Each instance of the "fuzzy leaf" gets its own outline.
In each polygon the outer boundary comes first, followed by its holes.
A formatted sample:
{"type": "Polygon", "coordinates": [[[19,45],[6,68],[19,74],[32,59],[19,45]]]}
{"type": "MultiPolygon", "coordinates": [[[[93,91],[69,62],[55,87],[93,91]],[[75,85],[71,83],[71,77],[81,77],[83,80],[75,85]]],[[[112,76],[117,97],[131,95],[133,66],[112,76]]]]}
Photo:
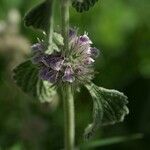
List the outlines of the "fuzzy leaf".
{"type": "Polygon", "coordinates": [[[50,54],[54,51],[60,52],[61,50],[61,48],[60,47],[64,45],[63,40],[63,39],[62,35],[56,32],[53,32],[53,41],[51,45],[50,45],[46,51],[47,54],[50,54]]]}
{"type": "Polygon", "coordinates": [[[93,123],[88,126],[85,130],[85,134],[84,135],[85,139],[89,139],[95,133],[96,129],[100,126],[112,124],[123,121],[125,116],[126,115],[130,112],[129,111],[126,105],[128,103],[127,98],[124,94],[116,90],[111,90],[96,86],[95,84],[91,83],[90,85],[86,85],[86,87],[89,91],[93,99],[93,123]]]}
{"type": "Polygon", "coordinates": [[[29,94],[34,97],[39,99],[42,102],[48,102],[52,101],[55,95],[56,95],[56,91],[54,87],[48,82],[46,81],[42,81],[38,76],[38,68],[29,60],[21,64],[12,71],[14,71],[14,75],[13,77],[18,85],[22,90],[28,94],[29,94]]]}
{"type": "Polygon", "coordinates": [[[56,32],[54,32],[53,35],[53,39],[54,43],[56,43],[58,45],[64,45],[63,40],[63,39],[62,35],[56,32]]]}
{"type": "Polygon", "coordinates": [[[72,6],[79,12],[88,11],[90,7],[93,7],[94,5],[98,0],[72,0],[72,6]]]}
{"type": "Polygon", "coordinates": [[[28,27],[30,27],[30,26],[36,29],[40,29],[45,31],[46,33],[50,25],[50,21],[51,9],[51,1],[49,0],[47,0],[39,4],[27,12],[27,13],[24,18],[25,25],[28,27]]]}

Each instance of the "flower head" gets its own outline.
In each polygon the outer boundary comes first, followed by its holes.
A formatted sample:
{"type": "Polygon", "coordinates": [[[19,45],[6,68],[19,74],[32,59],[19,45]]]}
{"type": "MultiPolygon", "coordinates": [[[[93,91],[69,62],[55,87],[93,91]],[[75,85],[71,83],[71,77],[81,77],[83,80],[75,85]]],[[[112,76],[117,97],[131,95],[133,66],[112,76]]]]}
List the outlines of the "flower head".
{"type": "Polygon", "coordinates": [[[76,82],[81,83],[86,82],[92,79],[94,75],[93,63],[95,62],[95,58],[98,56],[99,52],[96,48],[91,46],[92,42],[86,33],[84,35],[78,36],[77,31],[78,30],[70,29],[69,34],[69,56],[61,51],[59,52],[54,51],[52,54],[47,54],[44,52],[45,48],[43,43],[38,43],[33,45],[32,47],[33,53],[33,57],[32,61],[39,66],[40,71],[39,72],[41,79],[46,80],[52,83],[67,82],[71,83],[76,82]]]}

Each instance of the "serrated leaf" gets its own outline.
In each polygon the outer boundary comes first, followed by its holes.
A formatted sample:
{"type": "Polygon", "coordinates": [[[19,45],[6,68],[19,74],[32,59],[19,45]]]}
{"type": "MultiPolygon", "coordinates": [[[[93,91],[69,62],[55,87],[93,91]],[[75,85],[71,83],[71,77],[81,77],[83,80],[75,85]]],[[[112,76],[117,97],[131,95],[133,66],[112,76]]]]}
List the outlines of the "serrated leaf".
{"type": "Polygon", "coordinates": [[[54,87],[48,82],[46,81],[41,81],[43,80],[39,79],[38,72],[38,68],[29,60],[21,64],[12,71],[14,71],[14,75],[13,77],[20,88],[26,93],[38,99],[42,102],[48,102],[52,101],[55,95],[56,95],[56,91],[54,87]]]}
{"type": "Polygon", "coordinates": [[[95,6],[93,5],[99,0],[72,0],[72,6],[79,12],[88,11],[90,8],[91,7],[95,6]]]}
{"type": "Polygon", "coordinates": [[[93,135],[98,127],[100,126],[112,124],[123,121],[125,116],[126,115],[130,112],[129,111],[126,105],[128,103],[127,98],[124,94],[116,90],[111,90],[96,86],[96,85],[92,83],[88,85],[86,85],[86,87],[89,91],[92,97],[93,101],[93,123],[88,126],[85,130],[85,134],[84,135],[85,139],[88,139],[93,136],[93,135]]]}
{"type": "Polygon", "coordinates": [[[33,8],[29,11],[27,13],[24,18],[25,25],[28,27],[30,27],[30,26],[36,29],[40,29],[45,31],[46,32],[48,31],[50,24],[51,7],[51,1],[49,0],[47,0],[39,4],[33,8]]]}

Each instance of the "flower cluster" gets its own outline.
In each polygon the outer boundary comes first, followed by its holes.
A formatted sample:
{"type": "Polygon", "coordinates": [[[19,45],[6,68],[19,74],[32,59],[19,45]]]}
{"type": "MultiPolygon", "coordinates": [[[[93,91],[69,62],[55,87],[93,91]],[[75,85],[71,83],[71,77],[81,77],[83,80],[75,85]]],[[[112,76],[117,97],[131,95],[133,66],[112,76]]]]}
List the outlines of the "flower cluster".
{"type": "Polygon", "coordinates": [[[39,74],[41,79],[46,80],[47,80],[52,83],[69,82],[71,83],[75,81],[77,83],[81,83],[86,82],[92,79],[94,75],[94,71],[92,65],[98,55],[99,51],[95,47],[91,47],[92,43],[92,42],[87,35],[87,34],[80,36],[77,35],[77,31],[73,29],[70,29],[69,34],[69,53],[68,51],[65,55],[60,47],[60,52],[56,52],[55,49],[52,54],[47,54],[45,53],[45,49],[46,49],[43,43],[37,43],[32,46],[33,56],[33,63],[38,64],[38,65],[40,69],[39,74]]]}

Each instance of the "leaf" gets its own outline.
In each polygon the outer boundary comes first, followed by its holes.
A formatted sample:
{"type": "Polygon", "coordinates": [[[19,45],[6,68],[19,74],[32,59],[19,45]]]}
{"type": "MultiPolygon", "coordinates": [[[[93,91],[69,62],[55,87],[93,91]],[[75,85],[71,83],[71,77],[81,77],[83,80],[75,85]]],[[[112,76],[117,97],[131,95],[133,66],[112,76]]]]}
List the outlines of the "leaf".
{"type": "Polygon", "coordinates": [[[62,35],[56,32],[54,32],[53,35],[53,41],[58,45],[64,45],[63,40],[63,39],[62,35]]]}
{"type": "Polygon", "coordinates": [[[47,54],[50,54],[54,51],[60,52],[61,50],[61,46],[63,46],[64,45],[63,40],[63,39],[62,35],[56,32],[53,32],[53,41],[51,45],[50,45],[46,51],[47,54]]]}
{"type": "Polygon", "coordinates": [[[29,60],[27,61],[26,61],[21,64],[12,71],[14,71],[14,75],[13,77],[20,88],[26,93],[34,97],[39,99],[42,102],[51,102],[56,94],[56,90],[55,90],[54,86],[52,86],[49,82],[41,80],[38,75],[38,68],[29,60]]]}
{"type": "Polygon", "coordinates": [[[117,144],[130,141],[135,140],[141,139],[145,136],[144,135],[140,133],[136,133],[136,134],[125,136],[119,136],[107,138],[102,139],[90,142],[86,142],[79,147],[82,149],[87,149],[85,150],[90,149],[92,149],[98,147],[96,148],[100,147],[105,146],[116,144],[117,144]]]}
{"type": "Polygon", "coordinates": [[[116,90],[111,90],[96,86],[96,85],[92,83],[88,85],[86,85],[86,87],[89,91],[93,99],[93,123],[88,126],[85,130],[85,134],[84,135],[85,139],[88,139],[93,136],[93,135],[98,127],[100,126],[112,124],[123,121],[125,116],[126,115],[130,112],[129,111],[126,105],[128,103],[127,98],[124,94],[116,90]]]}
{"type": "Polygon", "coordinates": [[[39,4],[27,12],[27,13],[24,18],[25,25],[28,27],[32,26],[33,28],[38,29],[44,30],[46,32],[48,31],[50,24],[51,8],[51,0],[47,0],[39,4]]]}
{"type": "Polygon", "coordinates": [[[72,0],[72,6],[79,12],[88,11],[90,7],[93,7],[94,5],[98,0],[72,0]]]}

